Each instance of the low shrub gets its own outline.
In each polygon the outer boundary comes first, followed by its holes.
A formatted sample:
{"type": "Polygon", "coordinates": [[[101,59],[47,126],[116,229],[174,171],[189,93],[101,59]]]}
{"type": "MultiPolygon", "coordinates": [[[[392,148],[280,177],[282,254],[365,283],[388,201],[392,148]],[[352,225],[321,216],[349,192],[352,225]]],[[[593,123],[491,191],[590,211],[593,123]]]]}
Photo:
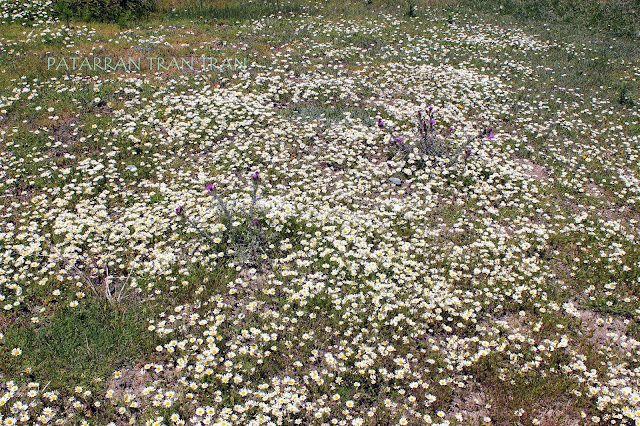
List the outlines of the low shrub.
{"type": "Polygon", "coordinates": [[[155,0],[56,0],[54,3],[54,9],[58,17],[66,20],[71,17],[81,19],[87,21],[110,22],[124,22],[132,20],[140,19],[148,15],[156,9],[156,4],[155,0]]]}

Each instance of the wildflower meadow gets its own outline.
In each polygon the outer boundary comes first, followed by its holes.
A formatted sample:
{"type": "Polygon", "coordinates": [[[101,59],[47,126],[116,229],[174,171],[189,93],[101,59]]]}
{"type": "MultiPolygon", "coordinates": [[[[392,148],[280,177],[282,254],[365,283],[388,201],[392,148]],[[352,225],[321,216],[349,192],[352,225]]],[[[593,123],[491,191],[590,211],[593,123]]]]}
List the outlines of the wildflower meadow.
{"type": "Polygon", "coordinates": [[[156,0],[0,0],[0,425],[530,425],[640,425],[640,3],[636,0],[412,0],[156,0]]]}

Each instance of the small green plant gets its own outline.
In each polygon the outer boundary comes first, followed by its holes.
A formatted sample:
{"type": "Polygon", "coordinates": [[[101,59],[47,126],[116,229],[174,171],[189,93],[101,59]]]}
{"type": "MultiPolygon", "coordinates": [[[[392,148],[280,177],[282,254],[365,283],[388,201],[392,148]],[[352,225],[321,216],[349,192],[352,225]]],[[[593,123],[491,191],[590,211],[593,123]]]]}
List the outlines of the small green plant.
{"type": "Polygon", "coordinates": [[[68,0],[59,0],[55,5],[54,10],[55,14],[61,19],[65,21],[67,27],[71,26],[70,25],[70,19],[72,15],[71,9],[69,8],[69,4],[68,0]]]}
{"type": "Polygon", "coordinates": [[[632,318],[634,317],[634,309],[621,302],[615,297],[596,297],[595,300],[592,300],[586,305],[590,308],[597,312],[605,314],[615,315],[623,317],[632,318]]]}
{"type": "Polygon", "coordinates": [[[618,101],[619,104],[626,107],[631,107],[635,106],[635,102],[633,100],[629,95],[628,90],[627,84],[623,84],[620,88],[619,90],[618,101]]]}
{"type": "Polygon", "coordinates": [[[416,5],[415,0],[408,0],[407,5],[407,16],[410,17],[415,17],[416,15],[416,5]]]}

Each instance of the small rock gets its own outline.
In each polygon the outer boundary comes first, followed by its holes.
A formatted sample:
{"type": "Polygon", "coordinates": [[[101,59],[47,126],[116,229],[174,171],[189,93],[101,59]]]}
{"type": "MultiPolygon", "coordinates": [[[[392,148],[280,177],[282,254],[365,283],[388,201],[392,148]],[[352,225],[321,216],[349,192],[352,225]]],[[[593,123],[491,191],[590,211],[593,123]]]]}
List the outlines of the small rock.
{"type": "Polygon", "coordinates": [[[393,183],[398,186],[402,185],[402,180],[398,178],[394,177],[391,177],[389,180],[393,183]]]}
{"type": "Polygon", "coordinates": [[[132,172],[136,172],[137,170],[137,166],[133,165],[128,165],[127,164],[126,169],[132,172]]]}

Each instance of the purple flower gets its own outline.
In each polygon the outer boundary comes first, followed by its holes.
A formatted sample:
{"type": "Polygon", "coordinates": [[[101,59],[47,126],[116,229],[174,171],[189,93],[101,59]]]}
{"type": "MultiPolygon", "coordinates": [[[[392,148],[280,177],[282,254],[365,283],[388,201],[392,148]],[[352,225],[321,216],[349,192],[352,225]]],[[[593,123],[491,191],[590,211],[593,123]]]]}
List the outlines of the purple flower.
{"type": "Polygon", "coordinates": [[[470,156],[471,154],[471,150],[467,148],[466,150],[465,148],[465,154],[466,156],[470,156]]]}
{"type": "Polygon", "coordinates": [[[259,173],[260,172],[256,171],[252,174],[252,179],[255,180],[257,180],[259,177],[259,173]]]}
{"type": "Polygon", "coordinates": [[[492,139],[496,136],[495,135],[491,129],[490,129],[487,136],[489,140],[490,139],[492,139]]]}
{"type": "Polygon", "coordinates": [[[431,123],[429,124],[435,124],[436,122],[432,117],[429,122],[431,123]]]}
{"type": "Polygon", "coordinates": [[[448,129],[449,132],[453,132],[454,129],[451,125],[448,129]]]}
{"type": "Polygon", "coordinates": [[[253,225],[257,227],[258,225],[258,220],[256,219],[253,220],[253,225]]]}
{"type": "Polygon", "coordinates": [[[394,140],[394,142],[399,143],[403,142],[404,138],[401,136],[397,137],[394,140]]]}
{"type": "Polygon", "coordinates": [[[181,215],[183,211],[183,208],[180,204],[175,210],[177,215],[181,215]]]}
{"type": "Polygon", "coordinates": [[[428,111],[430,114],[433,110],[433,108],[431,105],[428,109],[428,111]]]}
{"type": "Polygon", "coordinates": [[[385,125],[382,119],[380,118],[377,119],[377,124],[379,128],[383,128],[385,125]]]}
{"type": "Polygon", "coordinates": [[[213,187],[213,185],[211,182],[210,184],[206,185],[205,189],[208,191],[212,191],[213,187]]]}

